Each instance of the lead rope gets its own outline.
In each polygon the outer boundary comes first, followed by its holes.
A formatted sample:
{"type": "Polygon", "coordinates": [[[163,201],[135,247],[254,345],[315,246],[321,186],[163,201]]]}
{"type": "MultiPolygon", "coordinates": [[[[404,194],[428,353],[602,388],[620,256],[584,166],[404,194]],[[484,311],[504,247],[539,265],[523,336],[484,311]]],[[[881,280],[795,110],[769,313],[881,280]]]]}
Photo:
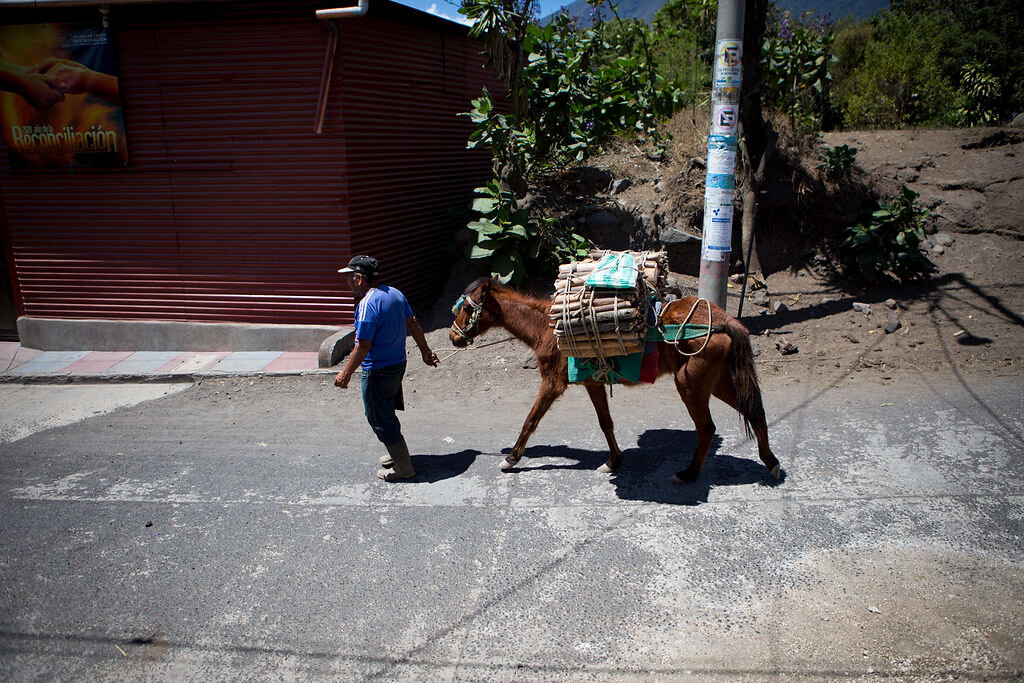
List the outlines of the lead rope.
{"type": "Polygon", "coordinates": [[[510,336],[503,339],[478,345],[469,346],[461,348],[456,348],[454,351],[443,358],[439,359],[439,363],[445,361],[461,351],[472,349],[480,349],[510,341],[516,338],[515,336],[510,336]]]}

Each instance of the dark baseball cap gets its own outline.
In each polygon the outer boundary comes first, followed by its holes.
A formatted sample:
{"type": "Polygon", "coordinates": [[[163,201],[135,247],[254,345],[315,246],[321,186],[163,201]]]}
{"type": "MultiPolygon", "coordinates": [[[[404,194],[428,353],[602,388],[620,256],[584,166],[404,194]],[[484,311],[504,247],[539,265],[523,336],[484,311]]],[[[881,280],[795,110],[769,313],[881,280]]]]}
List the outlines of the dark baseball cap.
{"type": "Polygon", "coordinates": [[[365,255],[357,255],[350,260],[347,267],[338,270],[339,273],[346,273],[355,272],[371,278],[377,276],[379,271],[379,264],[376,258],[365,255]]]}

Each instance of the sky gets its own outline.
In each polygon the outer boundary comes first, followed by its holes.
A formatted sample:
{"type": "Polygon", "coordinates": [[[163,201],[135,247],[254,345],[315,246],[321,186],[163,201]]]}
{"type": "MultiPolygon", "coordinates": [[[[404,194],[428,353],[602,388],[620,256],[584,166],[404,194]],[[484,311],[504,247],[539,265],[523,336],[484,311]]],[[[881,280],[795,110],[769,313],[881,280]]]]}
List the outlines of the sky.
{"type": "MultiPolygon", "coordinates": [[[[395,0],[396,2],[454,21],[462,23],[468,23],[465,17],[457,12],[460,5],[457,0],[395,0]]],[[[573,0],[540,0],[540,16],[546,16],[556,11],[563,6],[568,4],[573,0]]]]}

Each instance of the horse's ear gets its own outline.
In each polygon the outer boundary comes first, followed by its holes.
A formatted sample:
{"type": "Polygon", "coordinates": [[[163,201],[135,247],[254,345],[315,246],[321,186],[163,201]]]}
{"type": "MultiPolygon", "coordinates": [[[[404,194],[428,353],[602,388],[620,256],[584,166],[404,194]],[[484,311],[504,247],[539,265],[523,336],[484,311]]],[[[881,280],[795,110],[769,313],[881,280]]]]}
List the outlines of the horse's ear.
{"type": "Polygon", "coordinates": [[[479,277],[470,283],[466,288],[463,293],[467,295],[478,292],[486,294],[490,288],[492,281],[489,277],[479,277]]]}

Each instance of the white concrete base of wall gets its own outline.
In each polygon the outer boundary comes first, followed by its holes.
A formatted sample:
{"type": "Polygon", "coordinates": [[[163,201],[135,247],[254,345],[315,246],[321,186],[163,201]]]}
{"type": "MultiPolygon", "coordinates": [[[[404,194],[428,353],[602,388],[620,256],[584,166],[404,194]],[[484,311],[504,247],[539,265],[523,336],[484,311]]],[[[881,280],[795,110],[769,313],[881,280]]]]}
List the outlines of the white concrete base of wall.
{"type": "Polygon", "coordinates": [[[25,347],[47,351],[298,351],[320,352],[322,344],[331,339],[332,346],[348,335],[343,328],[320,325],[267,325],[236,323],[196,323],[152,321],[75,320],[21,317],[17,321],[20,344],[25,347]]]}

